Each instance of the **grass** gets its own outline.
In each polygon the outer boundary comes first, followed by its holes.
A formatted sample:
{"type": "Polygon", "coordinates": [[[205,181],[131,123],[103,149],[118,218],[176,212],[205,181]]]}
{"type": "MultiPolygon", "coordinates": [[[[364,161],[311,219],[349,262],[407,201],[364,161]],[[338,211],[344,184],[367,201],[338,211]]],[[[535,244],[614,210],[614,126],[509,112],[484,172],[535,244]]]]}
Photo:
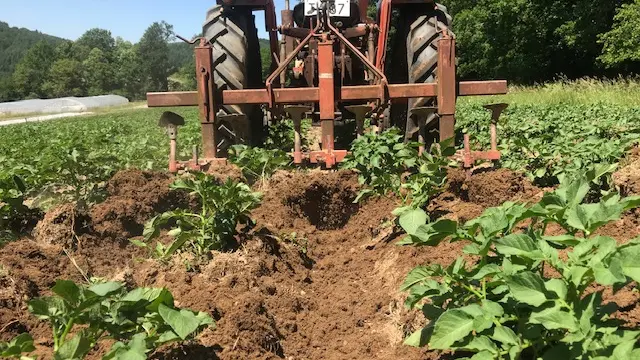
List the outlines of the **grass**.
{"type": "Polygon", "coordinates": [[[566,105],[603,104],[622,106],[640,106],[640,79],[625,79],[603,80],[591,78],[586,78],[572,81],[564,79],[555,82],[528,86],[510,86],[508,95],[473,97],[469,97],[458,100],[463,104],[482,104],[504,102],[514,105],[520,104],[534,105],[538,104],[555,105],[562,104],[566,105]]]}

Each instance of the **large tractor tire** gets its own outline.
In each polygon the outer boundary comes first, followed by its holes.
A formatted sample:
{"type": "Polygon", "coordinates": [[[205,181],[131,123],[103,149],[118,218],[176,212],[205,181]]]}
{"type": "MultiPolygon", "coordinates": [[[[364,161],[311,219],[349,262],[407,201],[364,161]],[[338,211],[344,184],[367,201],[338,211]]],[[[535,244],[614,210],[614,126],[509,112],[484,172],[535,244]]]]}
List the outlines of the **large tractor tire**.
{"type": "MultiPolygon", "coordinates": [[[[217,5],[209,10],[203,28],[203,34],[213,47],[214,78],[218,91],[257,88],[262,87],[261,64],[261,57],[255,20],[250,9],[236,8],[221,5],[217,5]]],[[[264,132],[262,109],[257,105],[223,105],[218,115],[244,115],[230,120],[224,120],[224,116],[217,124],[217,139],[218,151],[224,155],[230,146],[238,144],[257,145],[262,143],[264,132]]]]}
{"type": "MultiPolygon", "coordinates": [[[[397,28],[396,39],[393,51],[396,62],[405,66],[396,67],[397,71],[404,71],[399,75],[395,74],[396,82],[417,83],[433,83],[437,81],[438,50],[438,44],[442,36],[441,29],[450,27],[451,17],[444,6],[439,4],[435,7],[424,7],[429,5],[420,3],[420,7],[411,4],[410,6],[402,9],[399,18],[407,25],[397,28]]],[[[432,97],[409,99],[407,106],[401,109],[397,106],[392,111],[395,124],[405,129],[405,139],[410,140],[415,138],[419,129],[415,118],[410,117],[411,109],[416,107],[437,106],[437,99],[432,97]],[[402,120],[402,124],[397,123],[402,120]]],[[[427,121],[427,129],[438,128],[438,115],[433,115],[427,121]]]]}

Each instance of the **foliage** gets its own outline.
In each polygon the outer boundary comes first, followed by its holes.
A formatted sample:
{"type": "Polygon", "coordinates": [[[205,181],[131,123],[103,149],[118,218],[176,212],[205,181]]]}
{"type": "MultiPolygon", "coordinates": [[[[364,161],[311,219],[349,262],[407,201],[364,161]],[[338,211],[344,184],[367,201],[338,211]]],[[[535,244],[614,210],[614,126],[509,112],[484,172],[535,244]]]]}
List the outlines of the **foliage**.
{"type": "MultiPolygon", "coordinates": [[[[80,121],[76,119],[63,119],[51,122],[33,123],[0,127],[0,161],[3,169],[16,169],[18,175],[23,178],[30,196],[38,195],[42,189],[61,189],[72,190],[66,195],[74,195],[77,188],[80,195],[91,194],[92,184],[99,184],[107,180],[114,171],[134,167],[144,170],[166,170],[169,147],[166,132],[157,126],[157,120],[165,109],[130,109],[126,111],[119,111],[85,117],[80,121]],[[83,181],[83,176],[89,176],[88,181],[83,181]]],[[[197,121],[188,121],[179,134],[179,156],[183,159],[190,158],[192,146],[201,144],[199,124],[197,121]]],[[[197,119],[197,108],[187,109],[173,109],[188,119],[197,119]]],[[[60,197],[60,193],[53,193],[52,196],[60,197]]]]}
{"type": "Polygon", "coordinates": [[[254,147],[252,148],[245,145],[234,145],[229,152],[229,160],[240,168],[245,178],[251,183],[255,182],[259,180],[264,184],[269,177],[278,170],[285,169],[289,167],[291,163],[291,158],[284,151],[275,149],[270,150],[254,147]]]}
{"type": "Polygon", "coordinates": [[[250,225],[249,212],[257,206],[261,199],[261,193],[252,192],[247,184],[237,183],[230,179],[222,185],[218,185],[216,180],[210,175],[202,173],[197,173],[189,177],[179,178],[171,185],[172,189],[189,191],[191,195],[196,195],[200,201],[201,207],[200,213],[196,213],[186,210],[178,210],[166,212],[150,220],[146,225],[143,233],[145,242],[131,240],[134,244],[144,247],[148,247],[147,243],[160,235],[160,229],[169,224],[177,224],[168,234],[174,239],[170,244],[166,245],[158,241],[155,248],[155,255],[164,260],[179,251],[191,252],[200,257],[208,255],[211,250],[218,250],[227,248],[233,243],[237,225],[241,224],[250,225]]]}
{"type": "Polygon", "coordinates": [[[98,283],[88,286],[82,286],[67,280],[57,280],[55,286],[51,289],[54,295],[50,297],[41,297],[29,301],[29,311],[42,320],[46,320],[52,328],[54,343],[54,360],[82,359],[99,342],[106,339],[113,339],[117,341],[102,359],[146,359],[146,353],[162,344],[190,339],[198,332],[214,323],[209,315],[202,312],[196,313],[189,310],[176,308],[171,294],[167,289],[157,288],[137,288],[127,292],[122,283],[114,282],[98,283]]]}
{"type": "Polygon", "coordinates": [[[55,60],[54,47],[49,43],[45,41],[40,41],[29,50],[17,65],[12,80],[16,89],[19,89],[23,97],[30,98],[44,97],[44,93],[42,87],[47,78],[48,73],[55,60]]]}
{"type": "MultiPolygon", "coordinates": [[[[452,164],[448,157],[452,156],[455,152],[451,142],[445,142],[441,144],[434,144],[429,151],[418,156],[418,143],[403,143],[404,136],[394,127],[379,134],[371,133],[365,134],[353,142],[351,152],[341,166],[346,169],[352,169],[359,173],[359,183],[368,185],[366,189],[361,190],[356,200],[372,194],[384,195],[393,192],[402,198],[405,205],[416,208],[424,206],[432,196],[440,192],[446,181],[446,168],[452,164]]],[[[399,214],[407,208],[399,208],[399,214]]]]}
{"type": "Polygon", "coordinates": [[[0,243],[14,239],[16,234],[13,233],[12,229],[17,221],[29,210],[24,204],[24,197],[26,189],[24,182],[19,176],[13,174],[0,172],[0,243]]]}
{"type": "Polygon", "coordinates": [[[192,48],[186,43],[168,43],[171,38],[171,26],[163,22],[153,24],[137,46],[118,38],[114,39],[110,31],[96,28],[88,30],[75,42],[61,39],[23,29],[9,28],[6,23],[0,23],[0,61],[0,75],[0,101],[17,100],[25,98],[43,98],[73,96],[102,95],[109,93],[116,93],[132,99],[140,99],[144,97],[146,89],[160,89],[166,82],[166,76],[179,70],[189,82],[184,88],[191,90],[195,88],[195,72],[192,48]],[[5,34],[22,39],[26,37],[29,41],[18,43],[11,38],[5,38],[5,34]],[[39,44],[34,39],[42,40],[39,44]],[[5,55],[3,47],[7,48],[5,55]]]}
{"type": "Polygon", "coordinates": [[[52,65],[46,81],[43,85],[43,92],[49,94],[53,97],[76,96],[82,96],[84,93],[83,73],[84,69],[82,63],[73,59],[63,58],[55,61],[52,65]]]}
{"type": "Polygon", "coordinates": [[[504,78],[519,83],[530,83],[551,80],[561,73],[573,79],[579,77],[604,75],[604,71],[599,66],[597,59],[603,49],[598,42],[598,35],[606,32],[611,29],[616,8],[625,1],[611,1],[595,4],[588,0],[567,1],[559,0],[542,1],[524,0],[520,1],[492,0],[473,1],[467,0],[451,0],[444,3],[454,16],[453,25],[458,41],[459,71],[461,76],[472,79],[495,78],[504,78]]]}
{"type": "MultiPolygon", "coordinates": [[[[433,144],[429,152],[425,152],[420,156],[418,156],[415,166],[406,177],[401,187],[405,194],[403,203],[408,205],[412,208],[420,208],[426,205],[430,199],[442,191],[445,186],[447,178],[447,169],[455,164],[448,158],[455,154],[455,150],[452,141],[448,140],[439,144],[433,144]]],[[[402,211],[401,208],[396,211],[402,211]]]]}
{"type": "Polygon", "coordinates": [[[640,0],[635,0],[628,4],[624,4],[618,9],[614,18],[614,23],[611,30],[599,36],[600,41],[604,46],[602,54],[599,58],[603,63],[609,66],[619,65],[630,62],[640,62],[640,0]]]}
{"type": "Polygon", "coordinates": [[[617,193],[604,196],[596,204],[585,201],[591,183],[610,166],[604,165],[563,183],[555,192],[545,194],[540,202],[532,206],[508,202],[497,208],[488,209],[479,217],[462,225],[446,218],[427,224],[427,214],[420,210],[404,213],[399,222],[408,235],[400,244],[423,246],[435,246],[445,240],[470,242],[463,251],[478,260],[469,264],[460,256],[451,266],[430,265],[417,267],[409,273],[401,289],[411,292],[406,303],[410,307],[421,307],[430,322],[426,327],[407,338],[406,343],[416,346],[428,345],[434,349],[476,353],[471,359],[517,359],[540,358],[544,359],[577,358],[602,359],[635,358],[640,356],[640,349],[635,347],[640,332],[623,328],[611,315],[616,309],[615,303],[603,303],[602,292],[597,286],[614,286],[614,292],[633,281],[640,280],[637,270],[637,258],[640,253],[640,238],[619,246],[613,238],[597,235],[595,231],[607,223],[619,219],[623,211],[640,206],[640,197],[621,198],[617,193]],[[550,237],[545,230],[554,223],[564,230],[562,234],[550,237]]]}
{"type": "Polygon", "coordinates": [[[345,169],[352,169],[359,173],[359,183],[369,185],[368,189],[362,190],[357,199],[363,196],[374,193],[385,195],[390,192],[400,193],[402,182],[402,176],[406,169],[414,167],[417,162],[418,152],[416,143],[403,143],[403,136],[397,128],[391,128],[379,134],[367,133],[353,142],[350,154],[345,159],[341,166],[345,169]]]}
{"type": "Polygon", "coordinates": [[[33,358],[27,356],[22,354],[27,354],[35,350],[33,343],[33,339],[30,334],[24,333],[19,335],[7,343],[3,342],[0,342],[0,357],[5,358],[9,358],[23,360],[33,360],[33,358]]]}
{"type": "MultiPolygon", "coordinates": [[[[18,63],[24,56],[27,51],[33,46],[40,41],[45,41],[54,46],[64,40],[53,36],[47,35],[37,31],[33,31],[23,28],[11,27],[5,22],[0,21],[0,79],[10,77],[18,63]]],[[[10,99],[0,97],[0,101],[5,101],[10,99]]]]}
{"type": "MultiPolygon", "coordinates": [[[[267,149],[277,149],[285,151],[293,151],[294,147],[294,141],[295,137],[293,120],[286,119],[275,122],[268,127],[268,133],[263,145],[267,149]]],[[[301,123],[301,143],[303,150],[308,148],[312,141],[310,138],[310,131],[312,127],[311,119],[303,119],[301,123]]]]}
{"type": "Polygon", "coordinates": [[[94,28],[86,31],[74,44],[78,46],[85,47],[91,51],[97,50],[105,56],[109,61],[112,58],[116,44],[111,32],[108,30],[98,28],[94,28]]]}
{"type": "Polygon", "coordinates": [[[164,21],[153,23],[144,33],[137,48],[139,57],[141,62],[141,72],[145,91],[168,91],[169,61],[169,49],[168,44],[173,36],[173,27],[164,21]]]}
{"type": "MultiPolygon", "coordinates": [[[[501,166],[520,172],[526,173],[530,179],[543,186],[555,184],[563,177],[572,175],[584,168],[597,163],[615,163],[632,146],[639,141],[640,124],[637,120],[640,115],[639,109],[601,104],[585,105],[540,105],[514,105],[507,109],[498,124],[498,147],[502,153],[501,166]]],[[[465,104],[459,107],[457,120],[459,129],[472,135],[472,148],[488,148],[490,143],[489,133],[489,113],[478,105],[465,104]]]]}

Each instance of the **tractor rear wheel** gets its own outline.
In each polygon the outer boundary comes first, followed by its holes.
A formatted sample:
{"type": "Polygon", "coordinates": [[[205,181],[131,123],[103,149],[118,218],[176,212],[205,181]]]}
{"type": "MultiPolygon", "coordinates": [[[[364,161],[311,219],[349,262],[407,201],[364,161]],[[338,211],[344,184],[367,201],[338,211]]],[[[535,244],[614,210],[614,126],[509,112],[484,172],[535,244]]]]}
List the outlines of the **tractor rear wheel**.
{"type": "MultiPolygon", "coordinates": [[[[205,23],[203,27],[203,35],[213,47],[214,78],[218,91],[257,88],[262,87],[261,58],[257,32],[254,17],[249,9],[217,5],[208,10],[205,23]]],[[[261,144],[264,133],[263,117],[261,108],[257,105],[222,105],[219,115],[245,115],[231,121],[219,120],[217,125],[216,140],[220,154],[225,154],[230,146],[237,144],[257,145],[261,144]]]]}
{"type": "MultiPolygon", "coordinates": [[[[395,35],[396,40],[392,49],[395,63],[405,65],[396,67],[395,81],[397,83],[433,83],[437,81],[438,49],[438,43],[442,36],[441,30],[450,26],[451,18],[444,6],[429,4],[410,4],[400,10],[400,23],[395,35]]],[[[409,99],[406,107],[397,105],[392,108],[392,116],[396,119],[395,123],[405,129],[405,139],[410,140],[416,137],[419,129],[416,122],[410,116],[411,109],[416,107],[437,106],[436,98],[430,97],[409,99]]],[[[431,119],[427,119],[428,129],[438,128],[437,115],[432,115],[431,119]]]]}

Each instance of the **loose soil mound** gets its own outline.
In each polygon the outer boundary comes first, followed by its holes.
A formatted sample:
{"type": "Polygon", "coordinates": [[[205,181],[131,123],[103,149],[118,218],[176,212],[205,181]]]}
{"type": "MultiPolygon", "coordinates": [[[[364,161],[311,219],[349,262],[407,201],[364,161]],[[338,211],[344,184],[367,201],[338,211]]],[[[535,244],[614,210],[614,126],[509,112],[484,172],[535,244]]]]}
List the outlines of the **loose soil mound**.
{"type": "MultiPolygon", "coordinates": [[[[137,172],[121,174],[110,182],[110,198],[104,204],[91,208],[90,228],[101,229],[79,236],[79,245],[67,255],[59,245],[46,245],[41,241],[21,240],[0,248],[0,262],[5,273],[0,275],[0,339],[6,340],[25,330],[35,335],[41,354],[50,354],[51,338],[47,328],[27,313],[25,300],[46,293],[57,277],[81,281],[85,275],[125,281],[132,286],[165,286],[173,292],[177,305],[209,313],[217,320],[217,327],[205,331],[196,342],[162,348],[152,356],[158,360],[181,359],[438,359],[437,354],[401,345],[403,338],[423,325],[425,320],[419,312],[410,312],[403,306],[405,295],[397,290],[410,269],[424,263],[450,264],[461,253],[462,243],[444,243],[433,249],[396,246],[391,224],[391,212],[398,204],[394,198],[373,198],[359,205],[352,203],[359,190],[356,174],[348,172],[279,172],[263,190],[263,203],[251,214],[256,223],[251,233],[241,236],[239,249],[232,253],[215,253],[211,262],[199,268],[198,272],[188,271],[184,264],[187,259],[177,259],[167,266],[146,258],[140,249],[113,239],[139,231],[122,219],[138,225],[157,212],[178,206],[189,206],[187,199],[164,190],[170,181],[168,175],[137,172]],[[115,204],[126,199],[143,204],[143,213],[136,213],[115,204]]],[[[479,215],[486,207],[509,200],[531,199],[543,193],[520,176],[501,170],[470,175],[452,170],[447,190],[428,206],[432,217],[444,216],[465,221],[479,215]]],[[[637,324],[640,319],[637,296],[625,293],[624,312],[619,315],[630,324],[637,324]]],[[[622,219],[629,224],[625,237],[632,235],[631,226],[638,223],[637,212],[622,219]]]]}
{"type": "Polygon", "coordinates": [[[94,231],[100,236],[123,240],[136,236],[142,235],[144,223],[156,214],[173,209],[189,207],[189,198],[186,193],[179,191],[171,191],[169,185],[173,182],[173,178],[170,174],[149,172],[137,170],[126,170],[117,173],[107,184],[109,196],[106,201],[93,207],[91,211],[91,218],[94,231]]]}
{"type": "Polygon", "coordinates": [[[614,184],[619,187],[622,194],[627,196],[634,195],[640,195],[640,147],[634,148],[623,167],[613,175],[614,184]]]}

